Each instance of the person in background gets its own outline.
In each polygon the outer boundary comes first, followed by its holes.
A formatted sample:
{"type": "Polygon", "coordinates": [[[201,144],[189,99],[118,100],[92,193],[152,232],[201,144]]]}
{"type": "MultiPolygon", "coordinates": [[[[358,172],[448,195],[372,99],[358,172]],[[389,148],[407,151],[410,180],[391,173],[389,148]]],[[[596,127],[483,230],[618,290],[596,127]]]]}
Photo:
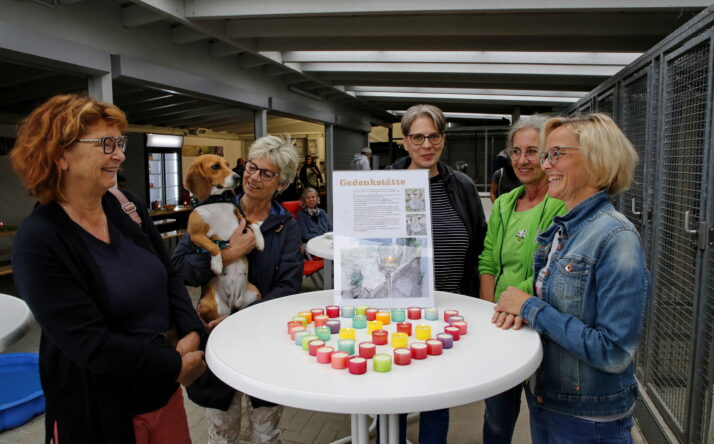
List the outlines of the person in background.
{"type": "Polygon", "coordinates": [[[315,189],[319,189],[320,184],[323,180],[322,175],[318,166],[314,159],[311,155],[307,155],[305,158],[304,164],[300,170],[299,176],[302,184],[303,189],[310,187],[315,189]]]}
{"type": "MultiPolygon", "coordinates": [[[[500,196],[495,202],[488,223],[488,229],[479,263],[481,299],[497,303],[501,294],[507,287],[513,286],[529,292],[532,287],[533,277],[533,255],[537,245],[534,239],[551,225],[553,217],[565,213],[565,207],[562,201],[547,196],[548,181],[540,165],[538,151],[540,132],[547,118],[539,115],[522,118],[512,126],[507,136],[507,154],[510,159],[517,178],[523,185],[510,192],[500,196]]],[[[521,403],[522,383],[511,389],[485,400],[486,405],[483,429],[483,444],[507,444],[511,442],[521,403]]]]}
{"type": "Polygon", "coordinates": [[[318,193],[314,188],[306,188],[301,195],[302,209],[297,214],[296,218],[300,226],[303,244],[315,237],[332,231],[332,223],[326,211],[318,207],[320,200],[318,193]]]}
{"type": "Polygon", "coordinates": [[[242,185],[242,178],[245,171],[245,162],[243,158],[238,158],[236,162],[236,166],[233,168],[233,172],[235,172],[239,177],[239,185],[238,190],[240,190],[240,186],[242,185]]]}
{"type": "Polygon", "coordinates": [[[113,105],[77,95],[55,96],[30,113],[19,127],[15,146],[10,155],[14,168],[31,195],[39,199],[39,204],[20,226],[14,240],[12,261],[18,293],[27,302],[42,330],[40,345],[40,377],[46,401],[45,443],[191,443],[180,385],[190,385],[204,370],[203,352],[197,350],[204,330],[180,277],[171,266],[162,241],[139,198],[126,191],[109,191],[117,184],[117,171],[125,159],[126,137],[121,134],[128,127],[124,113],[113,105]],[[122,201],[133,208],[134,219],[123,211],[122,201]]]}
{"type": "Polygon", "coordinates": [[[365,147],[361,149],[360,153],[354,155],[354,157],[351,163],[351,169],[356,170],[370,170],[371,168],[372,151],[369,147],[365,147]]]}
{"type": "MultiPolygon", "coordinates": [[[[256,238],[250,229],[245,230],[245,218],[229,240],[229,247],[220,251],[224,266],[246,255],[250,265],[248,280],[258,288],[264,301],[298,293],[302,284],[304,260],[301,251],[301,236],[298,224],[284,207],[274,198],[291,183],[298,165],[298,156],[291,142],[275,136],[265,136],[255,141],[249,151],[249,158],[243,178],[243,193],[238,195],[235,203],[242,208],[247,219],[259,223],[266,246],[262,252],[254,249],[256,238]]],[[[209,443],[237,443],[240,435],[242,394],[222,382],[209,370],[187,389],[189,398],[206,409],[209,443]]],[[[199,286],[211,279],[214,275],[210,268],[211,257],[208,252],[199,253],[186,234],[173,252],[172,261],[176,269],[180,271],[186,285],[199,286]]],[[[251,443],[271,443],[280,441],[280,431],[278,427],[283,407],[251,397],[248,408],[251,443]]],[[[207,324],[209,329],[215,327],[223,318],[207,324]]]]}
{"type": "MultiPolygon", "coordinates": [[[[457,293],[477,297],[479,292],[477,269],[477,260],[482,251],[487,228],[484,213],[476,187],[472,180],[464,174],[454,170],[439,160],[445,145],[446,120],[442,110],[432,105],[414,105],[406,111],[401,121],[404,147],[409,156],[398,160],[387,169],[428,169],[429,180],[434,266],[435,290],[457,293]]],[[[449,409],[421,412],[419,428],[419,440],[421,444],[446,443],[449,423],[449,409]]],[[[406,415],[400,415],[400,439],[405,443],[406,415]]]]}
{"type": "Polygon", "coordinates": [[[495,202],[498,197],[515,189],[521,185],[518,175],[515,173],[514,168],[510,162],[495,171],[492,176],[491,186],[489,191],[491,202],[495,202]]]}
{"type": "Polygon", "coordinates": [[[525,323],[542,335],[543,360],[526,387],[533,443],[632,443],[632,417],[638,392],[633,359],[640,339],[651,283],[638,233],[632,223],[611,205],[611,198],[630,186],[637,157],[634,148],[610,117],[604,114],[591,114],[579,117],[548,119],[541,134],[540,150],[542,167],[548,177],[548,195],[565,203],[567,214],[553,218],[553,224],[537,238],[538,245],[534,258],[534,286],[526,291],[511,285],[506,289],[495,307],[493,322],[502,328],[519,327],[525,323]]]}

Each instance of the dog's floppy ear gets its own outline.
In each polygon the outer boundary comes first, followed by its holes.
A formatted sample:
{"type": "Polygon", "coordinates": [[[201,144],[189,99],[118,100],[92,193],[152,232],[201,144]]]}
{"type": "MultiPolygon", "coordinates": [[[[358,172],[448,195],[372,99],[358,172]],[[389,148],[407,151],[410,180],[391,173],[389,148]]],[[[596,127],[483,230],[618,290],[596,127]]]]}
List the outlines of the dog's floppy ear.
{"type": "Polygon", "coordinates": [[[200,201],[205,201],[210,195],[211,185],[209,180],[204,173],[203,162],[202,156],[198,156],[190,166],[187,174],[184,186],[200,201]]]}

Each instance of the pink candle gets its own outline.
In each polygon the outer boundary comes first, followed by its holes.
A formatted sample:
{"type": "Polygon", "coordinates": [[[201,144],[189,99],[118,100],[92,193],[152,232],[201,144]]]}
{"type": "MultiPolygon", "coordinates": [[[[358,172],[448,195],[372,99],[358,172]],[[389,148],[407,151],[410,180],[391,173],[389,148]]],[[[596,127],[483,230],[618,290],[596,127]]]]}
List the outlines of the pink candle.
{"type": "Polygon", "coordinates": [[[465,321],[459,321],[454,323],[450,325],[459,329],[459,334],[462,335],[466,335],[467,333],[468,327],[468,323],[465,321]]]}
{"type": "Polygon", "coordinates": [[[335,305],[331,305],[326,307],[326,312],[328,317],[331,318],[339,318],[340,314],[340,307],[335,305]]]}
{"type": "Polygon", "coordinates": [[[397,365],[410,365],[412,358],[412,353],[410,349],[406,348],[396,348],[393,353],[394,359],[394,363],[397,365]]]}
{"type": "Polygon", "coordinates": [[[372,342],[376,345],[386,345],[388,342],[388,332],[385,330],[376,330],[372,332],[372,342]]]}
{"type": "Polygon", "coordinates": [[[288,321],[287,323],[287,327],[288,335],[290,332],[292,327],[299,326],[303,326],[303,324],[301,322],[297,321],[288,321]]]}
{"type": "Polygon", "coordinates": [[[360,357],[353,357],[348,360],[348,369],[351,374],[360,375],[366,373],[367,369],[367,359],[360,357]]]}
{"type": "Polygon", "coordinates": [[[408,315],[408,319],[415,320],[421,319],[421,308],[417,307],[409,307],[407,310],[408,315]]]}
{"type": "Polygon", "coordinates": [[[412,324],[409,322],[400,322],[398,323],[397,324],[397,331],[405,333],[409,336],[413,335],[412,334],[412,324]]]}
{"type": "Polygon", "coordinates": [[[334,351],[333,347],[329,346],[324,346],[316,349],[317,362],[323,364],[331,364],[331,357],[334,351]]]}
{"type": "Polygon", "coordinates": [[[442,342],[438,340],[433,339],[431,340],[426,341],[427,351],[428,355],[441,355],[443,352],[443,346],[442,342]]]}
{"type": "Polygon", "coordinates": [[[316,315],[315,315],[313,319],[314,319],[315,327],[325,326],[329,318],[327,315],[322,314],[318,314],[316,315]]]}
{"type": "Polygon", "coordinates": [[[318,349],[325,346],[325,341],[317,339],[317,340],[310,341],[308,345],[308,349],[310,356],[316,356],[317,352],[318,349]]]}
{"type": "Polygon", "coordinates": [[[460,338],[460,331],[458,327],[452,326],[448,326],[444,328],[445,332],[452,335],[454,339],[454,341],[458,341],[460,338]]]}
{"type": "Polygon", "coordinates": [[[369,342],[361,342],[359,345],[359,356],[368,359],[373,358],[376,352],[376,344],[369,342]]]}
{"type": "Polygon", "coordinates": [[[367,319],[367,321],[372,321],[376,320],[376,316],[379,311],[378,309],[374,308],[370,308],[365,310],[365,315],[367,319]]]}
{"type": "Polygon", "coordinates": [[[343,369],[347,368],[348,364],[349,354],[345,352],[340,351],[332,352],[331,359],[331,364],[332,368],[339,369],[343,369]]]}
{"type": "Polygon", "coordinates": [[[455,310],[451,309],[449,310],[444,310],[444,321],[448,323],[451,316],[454,316],[459,314],[458,310],[455,310]]]}
{"type": "Polygon", "coordinates": [[[411,354],[413,359],[421,360],[422,359],[426,359],[427,355],[427,347],[426,343],[422,342],[415,342],[410,345],[411,354]]]}
{"type": "Polygon", "coordinates": [[[302,326],[302,323],[300,323],[300,325],[292,327],[290,331],[290,334],[291,340],[295,341],[295,334],[300,331],[305,331],[306,329],[306,327],[302,326]]]}

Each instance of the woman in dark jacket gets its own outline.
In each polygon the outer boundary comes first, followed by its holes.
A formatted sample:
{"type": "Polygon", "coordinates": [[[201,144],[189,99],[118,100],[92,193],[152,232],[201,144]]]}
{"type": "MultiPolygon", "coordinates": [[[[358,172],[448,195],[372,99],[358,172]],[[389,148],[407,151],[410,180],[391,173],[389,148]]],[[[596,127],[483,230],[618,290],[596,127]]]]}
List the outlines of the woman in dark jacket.
{"type": "Polygon", "coordinates": [[[306,242],[313,238],[332,231],[332,223],[326,211],[318,207],[320,201],[318,193],[314,188],[306,188],[301,197],[302,209],[297,213],[296,218],[300,226],[303,242],[306,242]]]}
{"type": "Polygon", "coordinates": [[[29,191],[40,203],[19,228],[14,242],[12,259],[18,290],[42,328],[40,347],[40,376],[46,399],[46,442],[79,443],[191,443],[179,384],[188,385],[204,371],[203,353],[197,350],[203,328],[180,279],[171,267],[161,239],[143,206],[130,194],[107,192],[116,185],[117,170],[125,158],[126,138],[120,134],[127,124],[124,113],[113,105],[74,95],[56,96],[32,112],[22,124],[11,157],[15,169],[29,191]],[[119,200],[125,201],[141,219],[126,215],[119,200]],[[168,340],[168,331],[173,328],[181,339],[175,344],[168,340]]]}

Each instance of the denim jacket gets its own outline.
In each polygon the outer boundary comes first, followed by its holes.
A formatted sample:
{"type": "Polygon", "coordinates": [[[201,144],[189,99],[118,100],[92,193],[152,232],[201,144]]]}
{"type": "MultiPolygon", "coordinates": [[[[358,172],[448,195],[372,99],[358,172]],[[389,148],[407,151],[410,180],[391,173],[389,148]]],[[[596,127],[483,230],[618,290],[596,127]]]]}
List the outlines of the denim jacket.
{"type": "Polygon", "coordinates": [[[554,236],[561,229],[559,245],[553,255],[542,286],[542,298],[530,297],[521,307],[521,317],[541,335],[544,353],[542,362],[536,374],[534,397],[541,407],[560,413],[577,416],[611,416],[625,413],[631,409],[637,397],[633,358],[641,335],[647,298],[652,290],[639,235],[633,225],[610,204],[607,191],[601,191],[582,202],[566,214],[553,218],[553,225],[537,239],[539,245],[534,257],[534,277],[545,266],[554,236]]]}

